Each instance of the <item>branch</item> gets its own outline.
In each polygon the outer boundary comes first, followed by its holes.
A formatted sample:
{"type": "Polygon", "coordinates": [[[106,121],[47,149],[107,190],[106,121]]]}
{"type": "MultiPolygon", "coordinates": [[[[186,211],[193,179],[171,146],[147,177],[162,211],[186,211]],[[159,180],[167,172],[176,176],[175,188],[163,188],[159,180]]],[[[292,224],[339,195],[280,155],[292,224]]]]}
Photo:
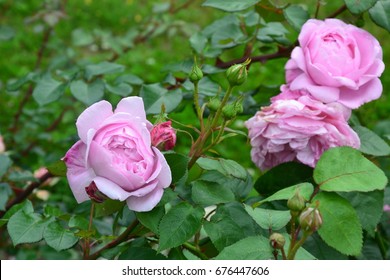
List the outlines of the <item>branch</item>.
{"type": "MultiPolygon", "coordinates": [[[[171,7],[169,11],[172,14],[174,14],[178,12],[183,9],[184,9],[188,7],[195,1],[192,0],[190,0],[184,3],[180,6],[179,6],[175,8],[172,4],[174,3],[171,3],[171,7]]],[[[172,0],[171,2],[173,2],[172,0]]]]}
{"type": "Polygon", "coordinates": [[[326,17],[329,18],[334,18],[338,16],[340,14],[347,10],[347,6],[345,4],[342,6],[337,10],[333,13],[326,17]]]}

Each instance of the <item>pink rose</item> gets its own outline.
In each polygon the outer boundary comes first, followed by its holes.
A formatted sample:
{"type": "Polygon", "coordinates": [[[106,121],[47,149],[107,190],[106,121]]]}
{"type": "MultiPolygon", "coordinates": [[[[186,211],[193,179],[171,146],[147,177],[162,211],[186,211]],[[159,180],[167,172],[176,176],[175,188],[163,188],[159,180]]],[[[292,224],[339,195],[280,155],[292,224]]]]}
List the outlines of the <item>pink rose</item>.
{"type": "Polygon", "coordinates": [[[78,118],[76,124],[80,139],[67,153],[64,158],[67,168],[67,177],[74,196],[79,203],[91,198],[87,193],[98,191],[103,195],[115,200],[126,201],[129,208],[135,211],[149,211],[160,201],[163,194],[163,189],[168,187],[171,182],[171,171],[164,157],[158,149],[151,146],[151,139],[150,132],[152,125],[147,121],[142,99],[138,97],[129,97],[121,100],[113,113],[111,104],[106,101],[97,102],[85,110],[78,118]]]}
{"type": "Polygon", "coordinates": [[[3,138],[0,134],[0,153],[1,153],[5,152],[5,145],[3,141],[3,138]]]}
{"type": "Polygon", "coordinates": [[[298,39],[301,46],[294,48],[289,61],[285,65],[287,82],[292,90],[298,90],[305,89],[316,99],[326,103],[337,101],[350,108],[357,108],[365,103],[379,98],[382,92],[382,84],[378,77],[384,72],[384,64],[382,60],[382,50],[380,44],[371,34],[364,30],[336,19],[328,19],[324,21],[311,19],[304,24],[298,39]]]}
{"type": "Polygon", "coordinates": [[[360,141],[358,136],[349,126],[347,122],[350,112],[351,111],[339,103],[331,103],[326,105],[318,101],[303,93],[296,99],[286,99],[290,96],[294,96],[297,94],[289,91],[287,87],[282,87],[283,92],[278,96],[274,97],[271,105],[263,108],[253,117],[245,122],[249,132],[250,143],[252,147],[251,154],[252,161],[262,170],[269,169],[281,163],[292,161],[298,161],[310,166],[313,168],[324,151],[332,147],[341,146],[350,146],[356,148],[360,147],[360,141]]]}
{"type": "Polygon", "coordinates": [[[154,126],[151,131],[151,137],[152,145],[160,149],[161,150],[171,150],[175,146],[176,140],[176,133],[174,129],[173,129],[171,125],[171,121],[167,121],[167,122],[160,123],[154,126]]]}

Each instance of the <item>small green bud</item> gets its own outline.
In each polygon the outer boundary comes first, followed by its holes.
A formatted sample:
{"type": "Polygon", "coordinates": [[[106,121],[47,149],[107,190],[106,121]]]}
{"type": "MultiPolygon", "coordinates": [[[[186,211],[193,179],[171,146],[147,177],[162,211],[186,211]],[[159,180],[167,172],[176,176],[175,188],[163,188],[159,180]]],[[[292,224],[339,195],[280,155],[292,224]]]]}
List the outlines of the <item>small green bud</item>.
{"type": "Polygon", "coordinates": [[[235,105],[235,109],[237,114],[242,114],[244,110],[243,111],[243,106],[241,101],[238,101],[234,103],[235,105]]]}
{"type": "Polygon", "coordinates": [[[192,83],[196,83],[197,82],[203,78],[203,73],[201,69],[200,69],[196,63],[195,62],[192,68],[191,72],[189,76],[189,78],[192,83]]]}
{"type": "Polygon", "coordinates": [[[222,113],[223,117],[227,120],[230,120],[236,117],[237,113],[234,102],[230,104],[228,104],[222,109],[222,113]]]}
{"type": "Polygon", "coordinates": [[[316,231],[321,227],[322,223],[322,217],[318,209],[316,208],[309,207],[302,212],[299,218],[299,222],[302,229],[305,231],[315,232],[316,231]]]}
{"type": "Polygon", "coordinates": [[[287,204],[288,208],[293,212],[301,212],[305,207],[305,200],[300,194],[299,190],[298,188],[295,192],[295,193],[289,200],[288,198],[287,204]]]}
{"type": "Polygon", "coordinates": [[[269,238],[271,246],[275,249],[282,249],[284,246],[286,241],[284,236],[282,234],[278,233],[272,233],[270,237],[269,238]]]}
{"type": "Polygon", "coordinates": [[[216,97],[215,97],[211,99],[210,99],[206,106],[209,110],[214,112],[218,110],[221,105],[221,101],[216,97]]]}
{"type": "Polygon", "coordinates": [[[247,77],[247,65],[249,65],[250,61],[250,59],[248,59],[244,62],[245,63],[232,65],[226,72],[226,75],[229,82],[230,86],[237,86],[242,84],[246,81],[247,77]]]}

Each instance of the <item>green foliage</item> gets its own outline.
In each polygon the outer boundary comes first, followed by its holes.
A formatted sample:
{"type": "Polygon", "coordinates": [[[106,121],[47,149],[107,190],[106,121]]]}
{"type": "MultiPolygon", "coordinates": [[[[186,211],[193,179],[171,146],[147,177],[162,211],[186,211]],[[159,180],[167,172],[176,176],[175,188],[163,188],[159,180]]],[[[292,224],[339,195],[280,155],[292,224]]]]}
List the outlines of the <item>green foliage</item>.
{"type": "Polygon", "coordinates": [[[292,27],[298,31],[300,31],[300,30],[302,26],[309,18],[310,17],[308,12],[300,6],[298,5],[289,5],[287,8],[283,9],[283,13],[286,19],[292,27]]]}
{"type": "Polygon", "coordinates": [[[73,246],[78,242],[78,238],[70,231],[65,229],[57,222],[50,222],[52,223],[48,224],[44,232],[43,236],[48,245],[57,251],[59,251],[71,248],[73,246]]]}
{"type": "Polygon", "coordinates": [[[42,106],[58,100],[65,91],[67,84],[61,82],[56,80],[48,73],[47,73],[41,77],[38,81],[36,86],[34,89],[33,94],[32,94],[37,103],[42,106]]]}
{"type": "Polygon", "coordinates": [[[269,230],[279,230],[286,226],[289,221],[290,221],[291,217],[290,211],[284,211],[268,209],[258,208],[253,208],[247,205],[245,205],[245,209],[251,217],[255,220],[258,225],[264,229],[269,230]]]}
{"type": "Polygon", "coordinates": [[[164,156],[167,161],[168,165],[169,165],[172,172],[172,183],[176,183],[180,181],[181,179],[187,175],[188,171],[187,167],[188,163],[188,157],[180,154],[174,153],[166,153],[164,156]]]}
{"type": "Polygon", "coordinates": [[[252,236],[243,239],[231,245],[224,248],[221,252],[215,259],[218,260],[264,260],[271,259],[273,256],[272,251],[272,247],[271,247],[267,238],[260,236],[252,236]]]}
{"type": "Polygon", "coordinates": [[[54,163],[53,163],[47,167],[48,170],[52,175],[57,176],[63,177],[66,176],[66,172],[67,172],[66,166],[64,162],[65,161],[60,160],[54,163]]]}
{"type": "Polygon", "coordinates": [[[151,230],[153,232],[157,234],[159,233],[159,225],[162,218],[165,214],[165,210],[163,206],[159,206],[148,212],[140,212],[136,213],[136,216],[140,223],[151,230]]]}
{"type": "Polygon", "coordinates": [[[8,200],[11,195],[12,195],[12,191],[9,185],[10,184],[4,183],[0,183],[0,211],[4,211],[8,200]]]}
{"type": "Polygon", "coordinates": [[[104,61],[97,64],[91,64],[86,66],[85,69],[85,75],[86,79],[90,81],[93,77],[102,75],[118,73],[123,72],[125,68],[123,65],[118,64],[105,61],[104,61]]]}
{"type": "Polygon", "coordinates": [[[180,90],[169,91],[163,87],[159,84],[152,84],[148,85],[143,85],[140,92],[140,96],[143,98],[146,112],[148,114],[160,114],[163,104],[165,108],[165,112],[169,113],[177,107],[180,103],[182,99],[182,95],[180,90]]]}
{"type": "Polygon", "coordinates": [[[390,19],[389,21],[390,15],[390,2],[387,0],[377,0],[376,3],[369,11],[370,16],[373,21],[379,26],[385,29],[390,32],[390,19]]]}
{"type": "Polygon", "coordinates": [[[268,202],[278,200],[287,200],[292,197],[295,193],[298,188],[301,195],[306,199],[308,200],[314,189],[313,185],[309,183],[301,183],[303,184],[299,184],[289,187],[285,188],[264,199],[259,202],[259,204],[266,202],[268,202]]]}
{"type": "Polygon", "coordinates": [[[260,0],[254,0],[238,1],[234,1],[214,0],[207,0],[201,5],[206,6],[213,7],[225,11],[232,12],[244,10],[260,2],[260,0]]]}
{"type": "Polygon", "coordinates": [[[0,154],[0,178],[4,176],[12,164],[12,160],[6,155],[0,154]]]}
{"type": "Polygon", "coordinates": [[[359,0],[345,0],[345,4],[346,4],[348,9],[354,14],[360,14],[366,11],[372,7],[378,1],[376,0],[367,0],[363,1],[359,0]]]}
{"type": "Polygon", "coordinates": [[[367,128],[366,128],[362,126],[355,126],[354,129],[356,131],[359,136],[361,143],[359,150],[364,153],[369,155],[378,156],[385,156],[390,155],[390,146],[380,137],[375,133],[367,128]]]}
{"type": "Polygon", "coordinates": [[[235,199],[234,193],[232,191],[228,186],[219,184],[215,182],[211,182],[198,180],[193,182],[192,187],[192,198],[194,202],[202,206],[207,206],[234,201],[235,199]]]}
{"type": "Polygon", "coordinates": [[[79,80],[73,81],[70,85],[70,89],[73,96],[78,100],[82,102],[86,105],[88,106],[102,99],[102,98],[104,94],[104,90],[105,86],[103,81],[99,79],[97,79],[92,82],[87,84],[87,83],[81,80],[79,80]]]}
{"type": "Polygon", "coordinates": [[[350,147],[340,147],[336,148],[332,148],[324,153],[318,162],[314,171],[313,177],[316,183],[320,185],[321,190],[328,191],[340,191],[344,192],[353,191],[357,191],[366,192],[376,190],[383,190],[387,184],[387,179],[382,170],[363,156],[362,156],[360,152],[350,147]]]}

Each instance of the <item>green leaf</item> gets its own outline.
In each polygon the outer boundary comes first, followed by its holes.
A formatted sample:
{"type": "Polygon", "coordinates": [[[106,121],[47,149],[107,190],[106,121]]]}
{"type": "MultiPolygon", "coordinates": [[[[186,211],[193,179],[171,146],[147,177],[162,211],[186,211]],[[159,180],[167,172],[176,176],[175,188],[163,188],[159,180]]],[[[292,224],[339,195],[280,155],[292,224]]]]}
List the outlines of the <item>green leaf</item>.
{"type": "MultiPolygon", "coordinates": [[[[319,233],[315,233],[308,237],[308,238],[303,245],[304,248],[308,251],[315,257],[320,260],[347,260],[348,258],[347,256],[342,254],[338,251],[328,245],[322,240],[318,234],[319,233]]],[[[286,243],[288,242],[286,238],[286,243]]]]}
{"type": "Polygon", "coordinates": [[[73,215],[70,219],[68,223],[68,226],[71,228],[77,228],[83,230],[88,230],[89,226],[89,221],[85,218],[81,216],[77,215],[73,215]]]}
{"type": "Polygon", "coordinates": [[[183,202],[172,207],[170,210],[162,219],[159,226],[160,239],[159,250],[160,251],[181,245],[189,239],[199,230],[201,226],[204,213],[204,209],[199,207],[192,207],[189,203],[183,202]]]}
{"type": "Polygon", "coordinates": [[[354,209],[348,201],[335,193],[321,192],[314,197],[314,201],[318,200],[320,204],[318,208],[322,216],[323,223],[318,232],[322,239],[330,246],[342,253],[348,255],[353,255],[355,256],[360,254],[362,247],[363,236],[362,227],[359,221],[359,219],[354,209]]]}
{"type": "Polygon", "coordinates": [[[0,154],[0,180],[3,177],[11,166],[13,162],[12,161],[8,156],[4,154],[0,154]]]}
{"type": "Polygon", "coordinates": [[[67,169],[64,161],[60,160],[59,160],[47,166],[47,170],[53,175],[56,176],[65,177],[66,175],[67,169]]]}
{"type": "Polygon", "coordinates": [[[6,89],[8,90],[6,91],[15,91],[19,89],[25,84],[28,82],[33,81],[36,79],[37,75],[36,73],[31,72],[26,75],[22,77],[15,81],[8,84],[7,85],[6,89]]]}
{"type": "Polygon", "coordinates": [[[216,213],[211,217],[210,221],[204,221],[204,228],[217,250],[222,251],[226,247],[248,236],[253,236],[259,233],[259,228],[255,222],[245,210],[242,204],[237,202],[232,202],[217,207],[216,213]]]}
{"type": "Polygon", "coordinates": [[[390,32],[390,1],[388,0],[377,0],[376,4],[369,10],[369,13],[372,20],[379,26],[385,29],[389,32],[390,32]]]}
{"type": "Polygon", "coordinates": [[[358,216],[363,229],[367,231],[372,237],[374,236],[377,224],[379,223],[383,212],[384,196],[384,191],[373,191],[371,192],[366,192],[364,193],[360,192],[340,193],[340,195],[348,200],[354,208],[358,216]]]}
{"type": "Polygon", "coordinates": [[[245,180],[247,175],[245,168],[244,168],[236,162],[232,160],[228,160],[221,158],[216,159],[204,158],[199,158],[196,163],[202,168],[206,170],[214,170],[218,171],[224,175],[234,177],[243,180],[245,180]]]}
{"type": "Polygon", "coordinates": [[[34,211],[31,201],[27,200],[22,201],[24,202],[15,205],[10,208],[5,214],[1,220],[0,218],[0,227],[7,223],[12,216],[20,210],[23,209],[24,212],[27,213],[33,213],[34,211]]]}
{"type": "Polygon", "coordinates": [[[309,182],[313,175],[313,169],[306,165],[296,162],[286,162],[288,163],[283,163],[271,169],[264,174],[255,182],[254,187],[258,193],[264,196],[268,196],[280,190],[293,185],[305,182],[309,182]],[[279,176],[282,174],[288,174],[288,176],[279,176]]]}
{"type": "Polygon", "coordinates": [[[167,259],[164,255],[160,254],[156,251],[149,247],[131,247],[127,249],[123,252],[123,253],[119,255],[118,259],[121,260],[165,260],[167,259]]]}
{"type": "Polygon", "coordinates": [[[341,191],[345,192],[352,191],[360,191],[365,192],[384,189],[387,184],[387,178],[381,169],[380,169],[373,163],[367,159],[358,151],[350,147],[338,147],[336,148],[332,148],[324,152],[317,164],[313,175],[315,182],[319,185],[321,190],[328,191],[341,191]]]}
{"type": "Polygon", "coordinates": [[[390,147],[382,138],[372,131],[362,126],[355,126],[353,128],[359,136],[361,143],[359,150],[364,153],[369,155],[378,156],[385,156],[390,155],[390,147]]]}
{"type": "Polygon", "coordinates": [[[90,80],[95,76],[103,75],[108,74],[112,74],[122,72],[125,70],[125,67],[122,65],[105,61],[104,61],[97,64],[93,64],[86,66],[85,71],[85,76],[87,80],[90,80]]]}
{"type": "Polygon", "coordinates": [[[103,98],[105,86],[103,81],[99,79],[97,79],[91,83],[87,83],[82,80],[77,80],[72,82],[70,86],[70,89],[73,96],[80,101],[89,106],[90,105],[96,102],[101,100],[103,98]]]}
{"type": "Polygon", "coordinates": [[[202,206],[208,206],[217,204],[221,203],[225,203],[236,200],[234,194],[230,188],[219,184],[214,182],[210,182],[197,180],[192,183],[192,197],[194,202],[202,206]]]}
{"type": "Polygon", "coordinates": [[[12,39],[15,35],[15,31],[12,27],[3,25],[1,25],[0,28],[0,41],[7,41],[12,39]]]}
{"type": "Polygon", "coordinates": [[[310,183],[301,183],[303,184],[299,184],[286,188],[285,188],[279,191],[267,198],[257,203],[257,206],[261,205],[262,203],[267,202],[278,200],[287,200],[295,194],[296,189],[298,189],[299,187],[300,193],[306,200],[308,200],[313,192],[314,188],[312,184],[310,183]]]}
{"type": "Polygon", "coordinates": [[[159,234],[159,230],[158,232],[160,222],[165,213],[165,210],[163,206],[159,206],[161,207],[156,207],[152,210],[147,212],[137,212],[135,213],[137,218],[141,224],[148,228],[153,232],[157,234],[159,234]]]}
{"type": "Polygon", "coordinates": [[[125,83],[121,83],[113,86],[108,84],[106,84],[106,89],[112,93],[123,97],[129,96],[133,91],[133,89],[129,84],[125,83]]]}
{"type": "Polygon", "coordinates": [[[243,239],[223,249],[219,255],[214,259],[219,260],[265,260],[273,258],[273,250],[269,243],[269,239],[262,236],[252,236],[243,239]]]}
{"type": "Polygon", "coordinates": [[[300,30],[302,26],[309,18],[310,17],[308,12],[299,5],[289,5],[287,8],[283,9],[283,13],[286,19],[289,23],[295,30],[300,31],[300,30]]]}
{"type": "Polygon", "coordinates": [[[247,212],[254,220],[258,225],[264,229],[269,230],[279,230],[283,228],[290,221],[291,217],[290,211],[284,211],[267,209],[259,208],[253,208],[249,205],[245,205],[245,209],[247,212]]]}
{"type": "Polygon", "coordinates": [[[191,46],[196,52],[196,53],[201,54],[206,46],[208,40],[207,39],[201,32],[197,32],[190,37],[189,41],[191,46]]]}
{"type": "Polygon", "coordinates": [[[180,103],[182,99],[182,95],[180,91],[175,90],[173,91],[169,91],[161,86],[160,84],[152,84],[148,85],[143,85],[140,92],[140,96],[143,98],[146,112],[148,114],[159,114],[161,111],[161,107],[164,103],[165,108],[165,112],[168,113],[174,110],[180,103]]]}
{"type": "Polygon", "coordinates": [[[78,238],[70,231],[64,228],[57,222],[51,222],[46,228],[43,235],[45,240],[49,246],[58,251],[64,250],[68,249],[72,247],[78,242],[78,238]]]}
{"type": "Polygon", "coordinates": [[[292,43],[286,38],[286,33],[287,35],[288,31],[280,22],[268,22],[265,26],[260,28],[256,37],[260,41],[266,43],[271,43],[276,42],[284,45],[288,45],[292,43]]]}
{"type": "Polygon", "coordinates": [[[72,31],[72,42],[74,46],[86,46],[91,44],[94,42],[94,38],[92,34],[91,33],[84,30],[84,29],[79,28],[72,31]]]}
{"type": "Polygon", "coordinates": [[[39,80],[33,92],[33,96],[36,102],[41,106],[48,104],[55,101],[59,99],[64,92],[68,84],[60,82],[52,78],[52,76],[48,73],[47,73],[39,80]]]}
{"type": "Polygon", "coordinates": [[[12,194],[12,191],[9,185],[10,184],[4,183],[0,183],[0,211],[4,211],[7,209],[5,209],[7,202],[9,198],[12,194]]]}
{"type": "Polygon", "coordinates": [[[216,8],[225,11],[230,12],[234,12],[244,10],[250,7],[255,5],[262,0],[251,0],[239,1],[231,0],[233,1],[219,0],[207,0],[201,5],[216,8]]]}
{"type": "Polygon", "coordinates": [[[114,200],[108,199],[103,202],[104,203],[99,203],[95,204],[95,217],[101,217],[108,216],[116,212],[120,211],[123,207],[125,203],[124,201],[114,200]]]}
{"type": "Polygon", "coordinates": [[[31,213],[27,213],[21,209],[11,217],[8,222],[7,226],[8,232],[11,238],[14,245],[15,246],[22,243],[34,243],[40,241],[43,237],[43,233],[46,227],[46,223],[39,214],[31,213]]]}
{"type": "Polygon", "coordinates": [[[351,13],[356,14],[360,14],[366,11],[372,7],[377,1],[378,0],[344,0],[345,3],[348,9],[351,13]]]}
{"type": "Polygon", "coordinates": [[[176,183],[186,175],[188,171],[188,167],[187,169],[189,159],[188,157],[180,154],[174,153],[165,153],[164,156],[171,170],[172,174],[172,184],[176,183]]]}
{"type": "Polygon", "coordinates": [[[115,80],[115,84],[128,83],[126,84],[137,85],[142,85],[144,82],[141,78],[135,75],[131,74],[127,74],[120,76],[115,80]]]}

